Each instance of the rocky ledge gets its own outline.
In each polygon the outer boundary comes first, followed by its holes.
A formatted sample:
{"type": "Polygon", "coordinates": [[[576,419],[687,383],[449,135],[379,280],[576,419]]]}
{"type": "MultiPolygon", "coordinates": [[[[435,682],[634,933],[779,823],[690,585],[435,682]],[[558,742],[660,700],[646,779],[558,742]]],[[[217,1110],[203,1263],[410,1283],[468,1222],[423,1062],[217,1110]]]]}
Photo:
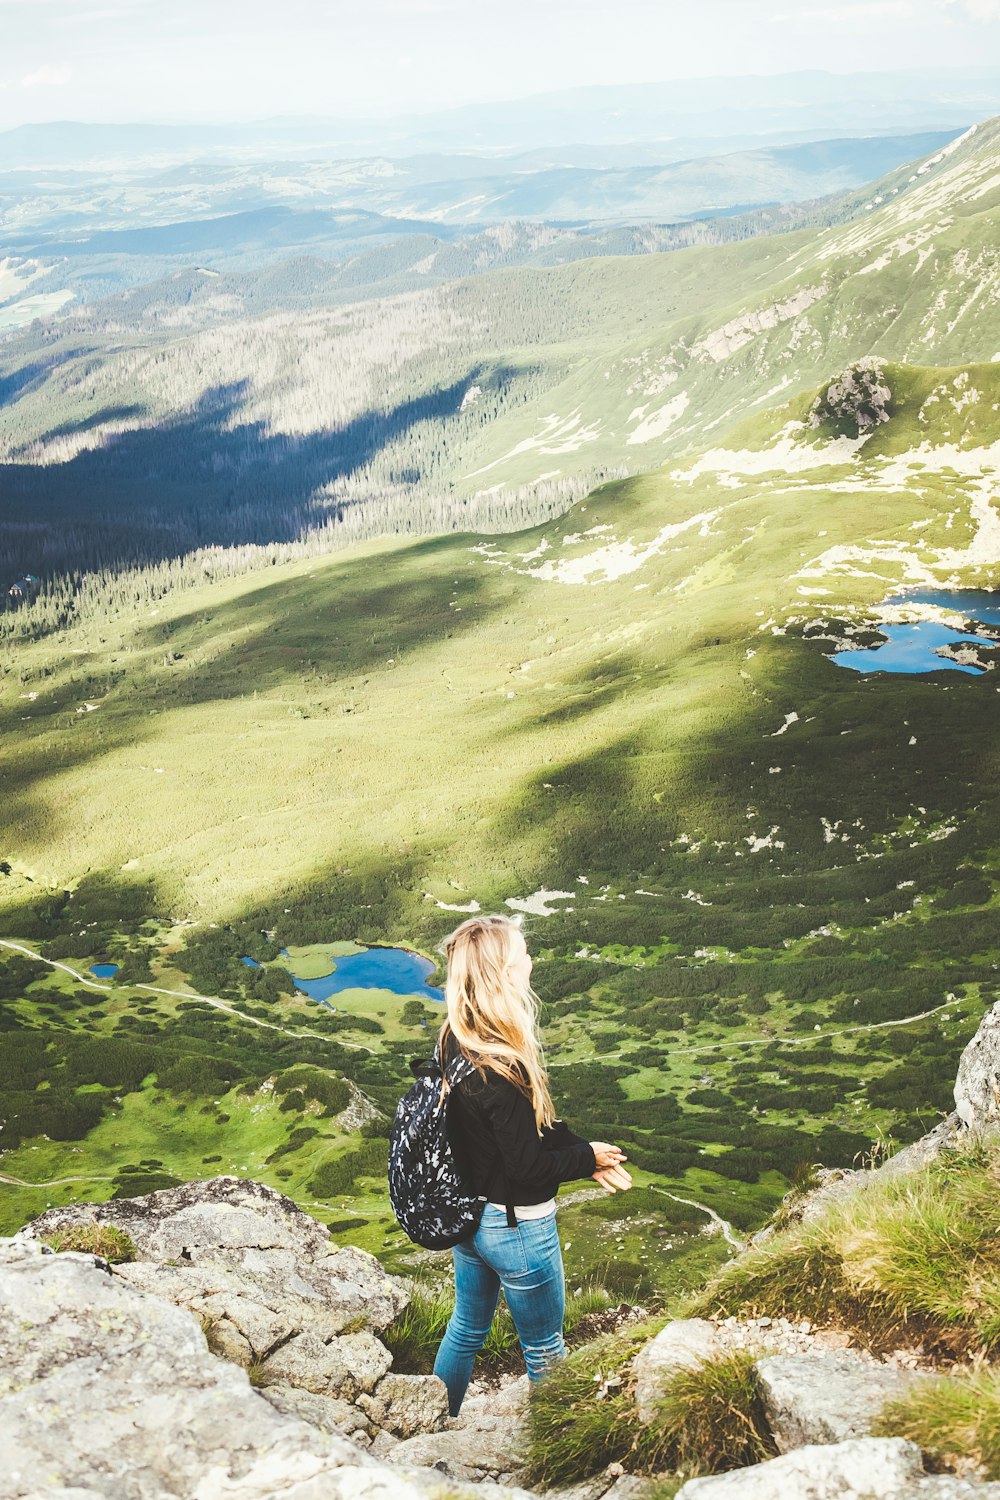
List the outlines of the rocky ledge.
{"type": "MultiPolygon", "coordinates": [[[[136,1199],[52,1209],[0,1246],[0,1500],[393,1500],[487,1496],[530,1500],[524,1488],[526,1381],[470,1398],[456,1421],[448,1418],[444,1387],[435,1377],[399,1374],[380,1335],[410,1300],[410,1287],[361,1250],[342,1246],[288,1198],[257,1182],[224,1176],[136,1199]],[[94,1253],[52,1250],[46,1243],[78,1227],[125,1231],[135,1258],[112,1265],[94,1253]]],[[[918,1448],[905,1440],[870,1436],[874,1412],[920,1373],[912,1356],[879,1361],[802,1322],[726,1319],[669,1323],[637,1356],[631,1373],[639,1415],[648,1419],[671,1372],[737,1346],[754,1350],[757,1389],[778,1456],[765,1463],[685,1483],[677,1500],[1000,1500],[1000,1486],[925,1471],[918,1448]]],[[[880,1170],[904,1171],[936,1154],[945,1144],[992,1135],[1000,1124],[1000,1012],[989,1012],[961,1060],[954,1116],[880,1170]]],[[[655,1484],[615,1466],[563,1493],[564,1500],[642,1500],[655,1484]]],[[[833,1192],[864,1191],[874,1173],[845,1174],[797,1207],[805,1217],[833,1192]]]]}

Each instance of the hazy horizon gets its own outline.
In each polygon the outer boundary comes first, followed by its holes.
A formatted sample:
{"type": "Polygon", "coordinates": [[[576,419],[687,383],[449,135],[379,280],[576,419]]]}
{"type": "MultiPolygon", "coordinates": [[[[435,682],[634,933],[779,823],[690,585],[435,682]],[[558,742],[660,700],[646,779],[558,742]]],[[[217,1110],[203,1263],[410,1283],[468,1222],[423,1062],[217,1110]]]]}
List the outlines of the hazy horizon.
{"type": "Polygon", "coordinates": [[[209,6],[181,0],[168,10],[140,0],[0,0],[4,45],[0,68],[0,129],[70,120],[91,123],[210,124],[310,119],[384,119],[529,98],[598,85],[627,87],[726,78],[768,78],[808,71],[838,75],[986,69],[1000,64],[1000,0],[847,0],[802,10],[784,7],[783,0],[709,0],[682,16],[651,0],[622,0],[612,16],[604,0],[550,0],[547,5],[511,0],[503,28],[452,0],[374,0],[363,16],[339,2],[317,15],[307,0],[288,0],[279,21],[259,0],[217,0],[209,6]]]}

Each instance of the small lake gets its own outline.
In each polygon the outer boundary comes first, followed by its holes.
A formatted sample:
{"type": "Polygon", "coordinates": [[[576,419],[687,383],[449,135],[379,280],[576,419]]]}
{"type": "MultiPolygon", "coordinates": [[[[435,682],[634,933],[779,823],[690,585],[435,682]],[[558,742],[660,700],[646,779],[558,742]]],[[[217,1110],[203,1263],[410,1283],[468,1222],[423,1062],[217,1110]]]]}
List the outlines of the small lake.
{"type": "MultiPolygon", "coordinates": [[[[443,989],[426,983],[428,976],[435,971],[435,964],[412,950],[396,947],[372,947],[331,959],[331,969],[328,974],[313,978],[301,978],[294,973],[294,959],[288,965],[298,989],[315,1000],[326,1003],[337,992],[350,989],[375,988],[407,996],[418,996],[441,1003],[444,999],[443,989]]],[[[243,963],[251,967],[260,967],[253,959],[244,957],[243,963]]]]}
{"type": "MultiPolygon", "coordinates": [[[[869,648],[839,651],[830,658],[837,665],[865,674],[879,672],[918,674],[945,671],[957,671],[976,676],[985,675],[985,668],[939,655],[941,648],[968,645],[976,647],[1000,646],[998,638],[956,629],[936,620],[919,620],[915,622],[877,625],[878,632],[886,637],[885,642],[869,648]]],[[[884,600],[883,606],[921,604],[949,610],[959,614],[972,624],[1000,626],[1000,593],[994,591],[927,588],[907,591],[884,600]]]]}
{"type": "Polygon", "coordinates": [[[96,964],[90,966],[90,972],[96,977],[102,979],[110,979],[115,977],[119,970],[119,965],[110,963],[96,964]]]}

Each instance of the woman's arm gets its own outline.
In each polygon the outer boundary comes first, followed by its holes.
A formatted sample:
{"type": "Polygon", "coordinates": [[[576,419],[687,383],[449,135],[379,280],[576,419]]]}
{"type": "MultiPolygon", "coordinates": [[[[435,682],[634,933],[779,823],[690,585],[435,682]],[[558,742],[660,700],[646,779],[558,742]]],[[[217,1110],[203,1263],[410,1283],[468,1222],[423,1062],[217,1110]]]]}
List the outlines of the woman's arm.
{"type": "Polygon", "coordinates": [[[561,1182],[590,1177],[597,1167],[594,1150],[589,1142],[575,1137],[567,1145],[543,1143],[538,1131],[532,1106],[528,1098],[507,1080],[494,1075],[480,1095],[483,1110],[491,1125],[507,1171],[514,1180],[551,1195],[561,1182]]]}
{"type": "Polygon", "coordinates": [[[550,1126],[543,1126],[540,1135],[541,1144],[547,1150],[563,1148],[573,1145],[583,1144],[583,1138],[572,1132],[564,1121],[557,1120],[550,1126]]]}

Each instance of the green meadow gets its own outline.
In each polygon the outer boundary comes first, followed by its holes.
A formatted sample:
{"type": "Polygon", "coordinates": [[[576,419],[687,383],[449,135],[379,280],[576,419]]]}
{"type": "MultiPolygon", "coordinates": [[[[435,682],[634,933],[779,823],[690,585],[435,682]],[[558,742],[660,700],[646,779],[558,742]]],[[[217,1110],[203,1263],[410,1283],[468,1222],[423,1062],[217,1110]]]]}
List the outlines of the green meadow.
{"type": "Polygon", "coordinates": [[[989,466],[1000,367],[942,371],[887,367],[892,413],[867,439],[808,422],[809,398],[746,424],[726,451],[600,489],[555,521],[510,536],[385,539],[164,598],[157,607],[20,645],[0,696],[6,788],[3,937],[42,956],[3,950],[6,1115],[0,1203],[9,1230],[50,1202],[136,1192],[222,1171],[264,1179],[395,1266],[414,1262],[390,1218],[382,1176],[388,1117],[436,1023],[435,1004],[379,990],[343,991],[328,1010],[294,991],[288,969],[313,978],[365,942],[404,943],[429,957],[467,907],[521,913],[532,950],[551,1074],[564,1114],[578,1127],[625,1144],[642,1194],[566,1205],[569,1275],[606,1275],[638,1295],[683,1283],[686,1258],[727,1252],[701,1232],[713,1210],[738,1234],[756,1225],[816,1162],[845,1165],[920,1134],[945,1111],[957,1056],[997,993],[995,727],[1000,705],[992,674],[859,675],[831,663],[832,650],[878,640],[873,605],[914,577],[987,584],[996,565],[976,507],[989,466]],[[80,982],[92,962],[122,965],[106,988],[80,982]]]}
{"type": "MultiPolygon", "coordinates": [[[[440,940],[469,910],[504,911],[524,920],[555,1094],[571,1125],[626,1147],[638,1188],[611,1199],[563,1194],[568,1274],[641,1298],[693,1284],[819,1165],[851,1166],[917,1137],[949,1109],[957,1057],[999,992],[996,632],[928,673],[864,675],[835,664],[835,653],[878,645],[906,587],[993,587],[1000,562],[996,517],[1000,384],[993,272],[996,125],[986,125],[928,170],[884,184],[886,203],[850,223],[737,245],[475,278],[392,308],[419,317],[398,398],[419,403],[422,380],[459,392],[487,343],[526,379],[491,407],[390,432],[381,457],[397,475],[419,450],[421,479],[446,505],[499,485],[497,505],[545,472],[579,485],[587,471],[649,470],[605,482],[565,509],[518,500],[502,533],[423,526],[350,544],[188,559],[173,573],[160,553],[87,589],[71,580],[2,620],[0,904],[0,1233],[54,1203],[134,1194],[221,1172],[263,1179],[396,1268],[425,1263],[393,1225],[384,1187],[386,1134],[413,1057],[427,1055],[439,1013],[433,1001],[376,989],[344,990],[322,1007],[294,987],[370,943],[405,945],[438,965],[440,940]],[[841,373],[863,354],[878,361],[846,381],[870,386],[871,412],[844,408],[841,373]],[[117,977],[95,982],[90,965],[111,962],[117,977]]],[[[5,475],[51,480],[66,506],[66,546],[119,525],[122,506],[167,532],[192,498],[184,475],[158,465],[203,439],[227,471],[230,438],[164,422],[191,400],[192,342],[147,363],[153,343],[137,332],[131,349],[94,350],[86,389],[69,355],[18,401],[5,475]],[[123,359],[131,379],[162,369],[146,433],[101,446],[101,411],[116,409],[123,359]],[[130,489],[139,459],[158,477],[153,515],[130,489]]],[[[372,302],[352,313],[384,353],[400,330],[372,302]]],[[[245,355],[274,330],[240,327],[218,335],[245,355]]],[[[269,482],[276,495],[292,473],[275,447],[269,482]]],[[[275,375],[273,423],[296,392],[275,375]]],[[[3,359],[31,358],[30,336],[3,359]]]]}

